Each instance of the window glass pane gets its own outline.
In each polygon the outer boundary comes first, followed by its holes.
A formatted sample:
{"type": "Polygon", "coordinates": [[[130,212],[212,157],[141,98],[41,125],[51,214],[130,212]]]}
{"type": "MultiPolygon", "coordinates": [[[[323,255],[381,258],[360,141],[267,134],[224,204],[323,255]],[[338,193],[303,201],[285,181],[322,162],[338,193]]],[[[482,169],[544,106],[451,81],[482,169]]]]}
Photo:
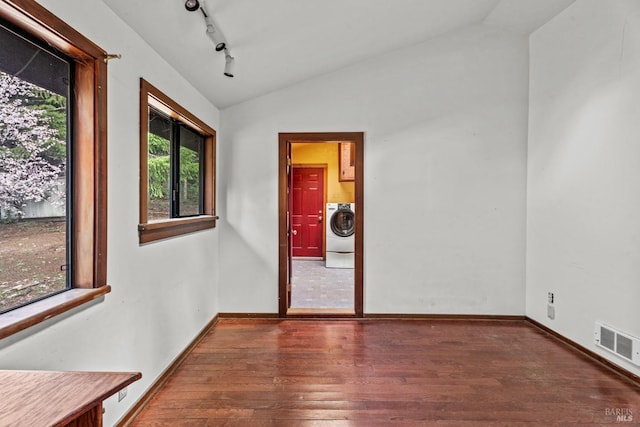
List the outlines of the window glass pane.
{"type": "Polygon", "coordinates": [[[69,284],[68,276],[67,214],[68,207],[67,192],[67,151],[70,84],[71,80],[71,64],[0,25],[0,312],[22,305],[68,288],[69,284]]]}
{"type": "Polygon", "coordinates": [[[201,178],[202,174],[201,167],[202,152],[204,143],[204,138],[200,135],[183,126],[180,126],[180,149],[179,168],[180,172],[179,181],[179,194],[180,198],[179,207],[179,216],[187,216],[198,215],[202,213],[201,201],[202,199],[201,178]]]}
{"type": "Polygon", "coordinates": [[[170,188],[171,165],[170,152],[171,128],[172,124],[170,119],[151,107],[149,111],[148,152],[148,221],[169,219],[171,217],[170,202],[170,188]]]}

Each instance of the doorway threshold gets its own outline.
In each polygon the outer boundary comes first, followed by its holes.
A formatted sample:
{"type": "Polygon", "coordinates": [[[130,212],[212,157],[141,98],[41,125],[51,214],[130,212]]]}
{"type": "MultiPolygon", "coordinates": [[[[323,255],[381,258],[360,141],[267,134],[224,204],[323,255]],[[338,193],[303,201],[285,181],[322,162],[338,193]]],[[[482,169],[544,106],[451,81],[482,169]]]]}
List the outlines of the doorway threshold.
{"type": "Polygon", "coordinates": [[[286,318],[352,318],[357,317],[354,308],[289,308],[286,313],[286,318]]]}

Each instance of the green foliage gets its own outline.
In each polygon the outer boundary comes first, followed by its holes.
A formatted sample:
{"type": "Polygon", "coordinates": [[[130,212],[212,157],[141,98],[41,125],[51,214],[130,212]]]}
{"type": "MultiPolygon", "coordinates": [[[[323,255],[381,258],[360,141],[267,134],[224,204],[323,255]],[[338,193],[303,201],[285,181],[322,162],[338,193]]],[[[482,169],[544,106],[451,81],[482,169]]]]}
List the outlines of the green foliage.
{"type": "MultiPolygon", "coordinates": [[[[149,133],[148,138],[148,173],[149,177],[148,190],[150,199],[162,199],[169,197],[170,163],[170,142],[166,139],[154,134],[149,133]]],[[[180,147],[180,180],[182,187],[183,198],[189,197],[187,195],[199,194],[199,187],[200,167],[198,153],[185,147],[180,147]]]]}
{"type": "Polygon", "coordinates": [[[189,182],[194,181],[199,182],[199,170],[200,172],[199,164],[198,153],[192,150],[185,147],[180,147],[180,180],[189,182]]]}
{"type": "Polygon", "coordinates": [[[148,151],[150,156],[162,156],[170,154],[170,145],[169,140],[155,134],[149,132],[148,137],[148,151]]]}
{"type": "MultiPolygon", "coordinates": [[[[182,184],[181,197],[181,201],[189,201],[197,203],[199,194],[199,183],[200,171],[198,153],[185,147],[180,147],[180,180],[182,184]]],[[[183,206],[181,204],[181,211],[183,206]]]]}
{"type": "Polygon", "coordinates": [[[148,138],[148,149],[149,153],[148,160],[148,172],[149,178],[148,189],[149,197],[153,199],[161,199],[168,196],[169,188],[170,158],[170,142],[166,139],[154,134],[149,133],[148,138]]]}

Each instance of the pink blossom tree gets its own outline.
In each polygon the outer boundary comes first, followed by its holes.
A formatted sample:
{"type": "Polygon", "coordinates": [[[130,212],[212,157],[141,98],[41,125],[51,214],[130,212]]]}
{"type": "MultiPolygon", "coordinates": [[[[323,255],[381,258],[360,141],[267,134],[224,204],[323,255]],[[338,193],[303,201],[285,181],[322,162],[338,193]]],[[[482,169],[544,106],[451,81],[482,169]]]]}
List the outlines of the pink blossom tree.
{"type": "Polygon", "coordinates": [[[51,126],[51,120],[42,109],[27,105],[27,100],[32,99],[43,89],[16,77],[0,72],[0,218],[7,220],[22,218],[27,201],[37,202],[50,199],[53,194],[59,200],[64,199],[64,193],[58,190],[58,179],[64,172],[64,164],[58,165],[52,163],[45,157],[45,152],[55,144],[64,143],[59,136],[59,132],[51,126]]]}

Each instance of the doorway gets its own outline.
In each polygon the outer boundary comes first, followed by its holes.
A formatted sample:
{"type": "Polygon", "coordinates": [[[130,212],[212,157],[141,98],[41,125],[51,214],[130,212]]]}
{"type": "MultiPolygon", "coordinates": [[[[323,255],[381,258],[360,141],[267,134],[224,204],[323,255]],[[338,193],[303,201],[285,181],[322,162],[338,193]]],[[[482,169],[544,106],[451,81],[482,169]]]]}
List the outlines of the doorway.
{"type": "MultiPolygon", "coordinates": [[[[280,133],[279,138],[279,317],[363,317],[363,185],[364,133],[280,133]],[[349,291],[349,308],[339,306],[328,308],[313,305],[301,308],[292,304],[292,283],[300,283],[301,277],[307,270],[326,275],[327,285],[340,285],[346,276],[351,284],[348,288],[338,289],[337,292],[349,291]],[[340,250],[340,265],[331,257],[332,268],[327,268],[327,235],[335,239],[334,233],[327,229],[330,220],[327,216],[327,207],[335,205],[345,210],[352,206],[358,212],[353,217],[353,234],[340,236],[351,249],[340,250]],[[335,147],[338,166],[330,172],[326,165],[297,164],[292,155],[293,149],[310,144],[319,149],[318,144],[335,147]],[[336,195],[336,191],[327,189],[330,178],[336,181],[349,181],[353,190],[349,197],[336,195]],[[322,199],[322,206],[317,205],[322,199]]],[[[338,218],[349,218],[342,210],[338,218]]]]}

